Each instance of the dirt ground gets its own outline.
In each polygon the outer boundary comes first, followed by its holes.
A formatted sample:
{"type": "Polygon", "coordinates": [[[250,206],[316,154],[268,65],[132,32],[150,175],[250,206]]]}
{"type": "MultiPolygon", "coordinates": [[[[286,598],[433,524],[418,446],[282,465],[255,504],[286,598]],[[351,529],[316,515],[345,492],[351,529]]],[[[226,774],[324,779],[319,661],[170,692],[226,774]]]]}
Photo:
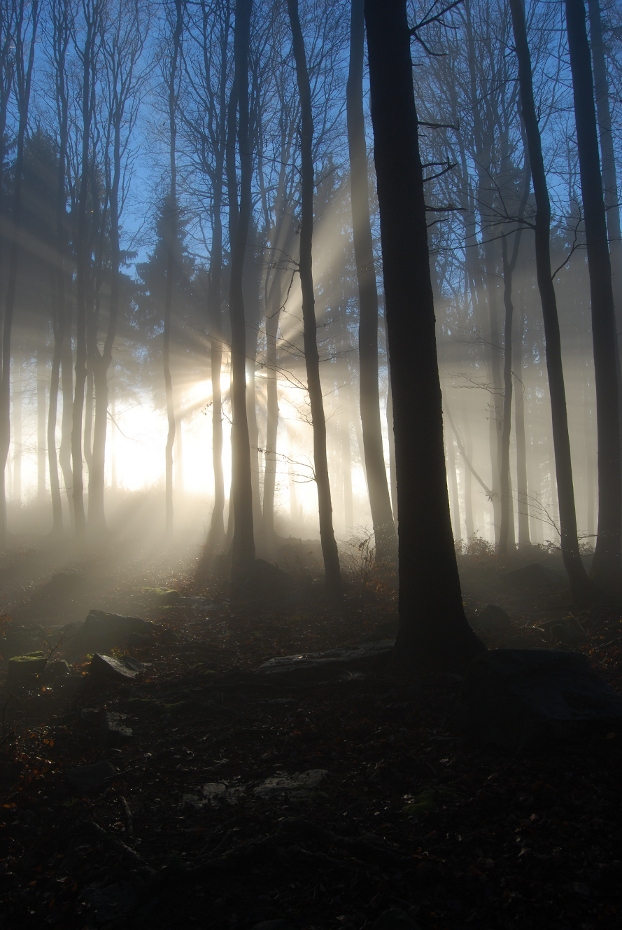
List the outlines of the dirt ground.
{"type": "MultiPolygon", "coordinates": [[[[616,928],[622,923],[620,829],[621,733],[604,733],[582,742],[515,754],[468,740],[454,728],[453,715],[461,682],[457,674],[401,679],[384,669],[304,678],[256,674],[257,667],[272,657],[323,650],[391,636],[397,619],[393,578],[374,572],[363,557],[350,559],[347,592],[339,604],[324,602],[313,558],[305,562],[304,545],[290,544],[286,566],[293,580],[282,589],[268,581],[233,590],[218,576],[196,581],[197,549],[169,552],[113,540],[92,551],[20,540],[0,561],[1,651],[6,661],[12,636],[70,662],[70,676],[2,690],[0,728],[0,865],[0,928],[197,927],[249,930],[264,920],[283,930],[355,930],[418,927],[422,930],[616,928]],[[148,641],[111,652],[141,661],[144,671],[128,683],[110,683],[89,673],[89,655],[74,655],[62,627],[83,621],[92,607],[154,622],[148,641]],[[74,769],[109,762],[108,776],[92,788],[75,781],[74,769]]],[[[488,647],[562,648],[583,652],[613,687],[621,691],[621,613],[608,607],[573,611],[557,552],[537,550],[503,565],[483,547],[460,558],[466,613],[475,620],[489,602],[504,608],[514,623],[481,634],[488,647]]]]}

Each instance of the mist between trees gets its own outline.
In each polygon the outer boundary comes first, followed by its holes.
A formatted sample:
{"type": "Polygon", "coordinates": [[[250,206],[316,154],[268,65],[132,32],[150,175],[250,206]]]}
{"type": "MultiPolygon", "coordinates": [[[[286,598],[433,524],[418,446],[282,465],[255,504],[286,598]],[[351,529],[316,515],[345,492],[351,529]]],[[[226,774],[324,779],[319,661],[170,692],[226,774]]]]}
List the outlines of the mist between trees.
{"type": "MultiPolygon", "coordinates": [[[[236,553],[240,561],[271,552],[276,537],[317,538],[319,490],[325,564],[330,541],[375,536],[379,553],[395,556],[395,471],[379,224],[362,3],[335,2],[70,0],[4,0],[0,17],[0,294],[4,324],[0,408],[5,488],[0,488],[1,534],[51,530],[95,535],[138,493],[150,492],[155,531],[206,541],[212,554],[228,549],[243,523],[248,530],[236,553]]],[[[534,252],[536,217],[510,5],[496,0],[467,0],[457,4],[407,5],[423,167],[451,517],[456,544],[479,538],[504,550],[561,540],[544,325],[534,252]]],[[[539,131],[551,209],[551,269],[558,309],[579,542],[592,547],[598,528],[598,457],[590,285],[565,4],[532,2],[524,8],[539,131]]],[[[622,311],[617,181],[622,20],[618,4],[589,0],[589,24],[616,311],[622,311]]]]}

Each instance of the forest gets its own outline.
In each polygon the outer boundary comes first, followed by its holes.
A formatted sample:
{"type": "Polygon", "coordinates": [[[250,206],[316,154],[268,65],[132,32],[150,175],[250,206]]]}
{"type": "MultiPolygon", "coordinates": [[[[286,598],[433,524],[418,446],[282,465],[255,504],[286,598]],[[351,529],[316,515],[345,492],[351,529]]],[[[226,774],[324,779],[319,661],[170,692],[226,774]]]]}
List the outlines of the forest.
{"type": "Polygon", "coordinates": [[[466,926],[593,930],[619,926],[618,789],[622,710],[622,351],[622,243],[618,175],[622,168],[622,5],[612,0],[0,0],[0,827],[8,841],[0,862],[1,927],[208,927],[238,930],[457,930],[466,926]]]}

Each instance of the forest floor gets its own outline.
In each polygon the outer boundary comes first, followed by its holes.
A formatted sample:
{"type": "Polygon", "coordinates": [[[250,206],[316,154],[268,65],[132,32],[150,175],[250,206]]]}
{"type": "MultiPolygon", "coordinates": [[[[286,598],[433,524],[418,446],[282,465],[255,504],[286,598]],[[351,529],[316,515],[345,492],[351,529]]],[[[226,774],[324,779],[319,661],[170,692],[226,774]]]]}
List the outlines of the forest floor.
{"type": "MultiPolygon", "coordinates": [[[[62,625],[84,619],[91,607],[153,620],[153,637],[123,651],[145,665],[141,674],[126,683],[107,682],[89,673],[89,656],[74,656],[67,638],[53,655],[70,659],[70,676],[3,691],[0,724],[0,896],[0,928],[204,928],[249,930],[264,920],[275,930],[405,930],[618,928],[622,923],[621,795],[622,732],[516,754],[465,739],[452,722],[461,680],[453,674],[406,680],[381,669],[311,678],[257,674],[256,669],[271,657],[324,650],[390,636],[397,616],[392,578],[375,575],[362,552],[350,562],[347,592],[339,604],[325,603],[301,545],[288,564],[295,581],[286,591],[268,584],[231,591],[221,580],[195,580],[196,551],[130,555],[113,542],[91,553],[19,540],[0,564],[0,595],[4,609],[0,654],[14,636],[49,652],[63,638],[62,625]],[[109,763],[99,784],[80,783],[80,766],[109,763]],[[107,729],[110,718],[123,726],[107,729]]],[[[514,621],[510,628],[481,635],[488,646],[571,648],[584,653],[615,689],[622,690],[621,616],[611,609],[572,610],[557,554],[536,549],[520,561],[501,563],[483,547],[459,559],[467,614],[474,619],[489,602],[501,606],[514,621]],[[510,574],[522,565],[537,561],[545,573],[510,574]]]]}

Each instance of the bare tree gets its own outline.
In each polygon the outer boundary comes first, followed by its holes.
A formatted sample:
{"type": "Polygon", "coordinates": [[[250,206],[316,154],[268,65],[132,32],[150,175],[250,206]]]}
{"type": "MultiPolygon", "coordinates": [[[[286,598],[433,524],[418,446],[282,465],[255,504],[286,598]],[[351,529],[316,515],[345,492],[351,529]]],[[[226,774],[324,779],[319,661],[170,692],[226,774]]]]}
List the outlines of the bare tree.
{"type": "Polygon", "coordinates": [[[433,295],[430,271],[423,174],[413,86],[409,28],[406,13],[406,0],[387,5],[381,0],[366,0],[365,7],[370,74],[371,107],[380,216],[395,437],[398,509],[399,593],[400,624],[396,646],[397,657],[406,667],[465,663],[484,649],[467,624],[463,608],[448,501],[443,434],[442,403],[437,357],[433,295]]]}
{"type": "Polygon", "coordinates": [[[24,149],[28,124],[30,99],[37,33],[40,11],[38,0],[18,0],[13,20],[14,67],[13,72],[15,99],[18,117],[10,241],[8,264],[7,287],[2,328],[2,345],[0,387],[0,545],[6,545],[7,529],[5,473],[10,443],[11,366],[11,340],[16,299],[18,265],[20,250],[21,213],[22,207],[22,176],[24,157],[24,149]]]}
{"type": "Polygon", "coordinates": [[[310,401],[313,433],[314,473],[317,487],[320,533],[325,572],[325,588],[328,595],[335,596],[341,594],[341,577],[338,551],[333,528],[331,495],[326,448],[326,427],[320,376],[312,265],[313,213],[314,185],[313,144],[313,119],[311,103],[311,94],[304,43],[299,16],[297,0],[288,0],[288,9],[292,34],[292,40],[301,110],[301,205],[299,270],[302,294],[303,333],[308,392],[310,401]]]}
{"type": "Polygon", "coordinates": [[[597,409],[599,511],[598,516],[598,534],[591,574],[599,586],[618,592],[620,585],[622,526],[622,480],[620,442],[619,398],[617,368],[617,342],[611,267],[608,243],[605,205],[599,155],[593,79],[586,23],[586,13],[583,0],[565,0],[566,23],[571,66],[578,153],[590,284],[592,326],[597,409]]]}
{"type": "Polygon", "coordinates": [[[366,474],[376,549],[376,557],[381,560],[394,560],[396,555],[396,535],[387,479],[381,428],[378,372],[378,299],[369,206],[367,150],[366,146],[363,105],[364,0],[353,0],[351,19],[350,64],[347,88],[347,106],[353,238],[357,272],[360,311],[359,326],[360,406],[366,474]]]}

